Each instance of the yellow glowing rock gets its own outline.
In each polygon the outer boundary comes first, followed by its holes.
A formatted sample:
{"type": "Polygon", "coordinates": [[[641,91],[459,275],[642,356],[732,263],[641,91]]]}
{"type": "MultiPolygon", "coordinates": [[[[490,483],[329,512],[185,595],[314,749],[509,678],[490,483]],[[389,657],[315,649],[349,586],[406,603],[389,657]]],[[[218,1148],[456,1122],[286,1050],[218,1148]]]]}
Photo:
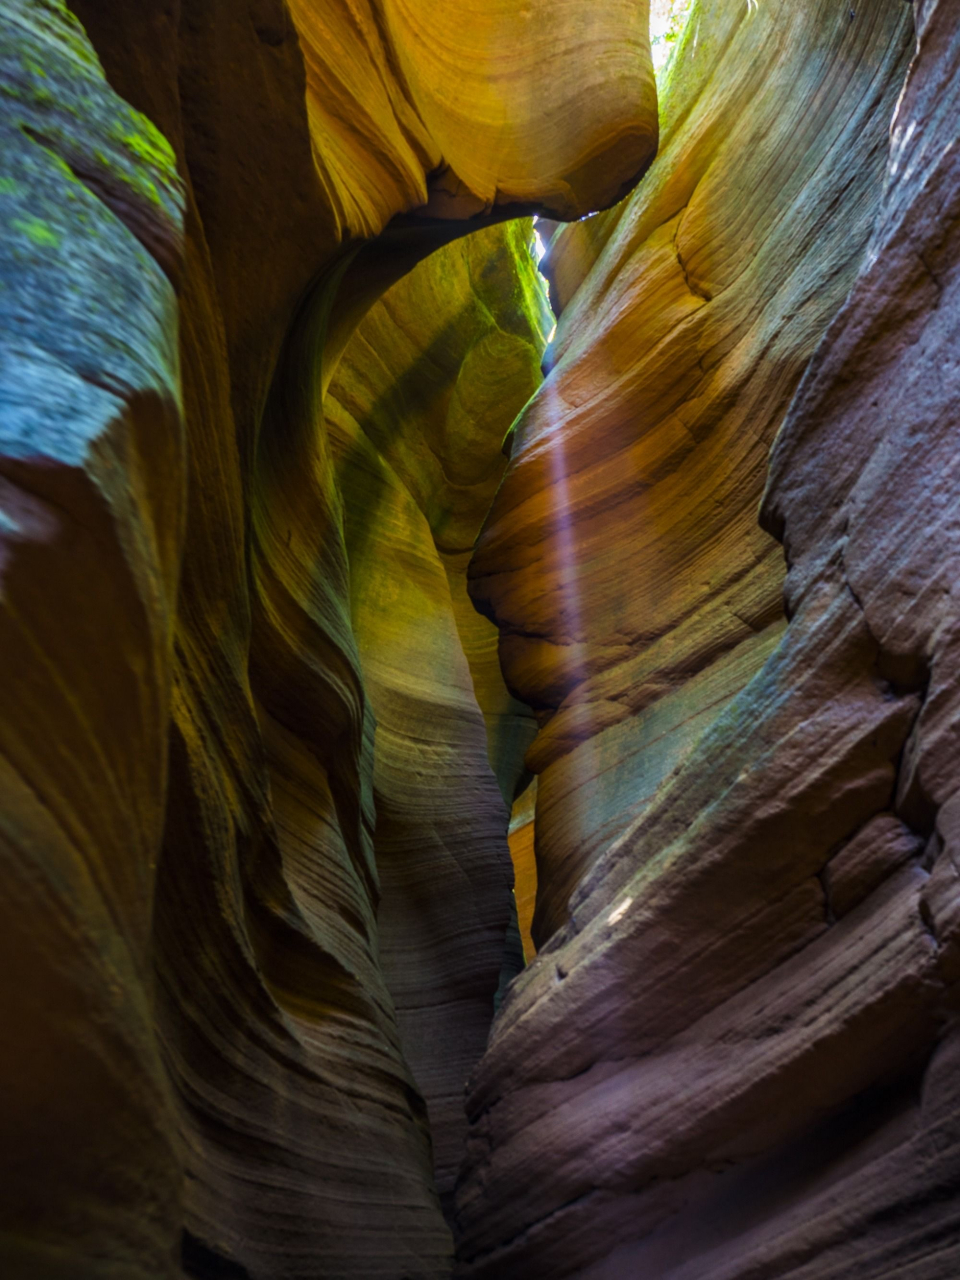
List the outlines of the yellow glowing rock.
{"type": "Polygon", "coordinates": [[[540,712],[542,728],[527,763],[540,776],[536,847],[541,880],[534,935],[540,946],[565,919],[567,897],[591,862],[638,815],[709,722],[764,662],[782,630],[782,551],[756,523],[769,448],[804,367],[853,278],[880,186],[881,151],[902,69],[904,33],[900,11],[852,27],[846,10],[833,12],[830,27],[800,7],[785,13],[767,4],[747,19],[738,3],[695,8],[684,54],[663,94],[664,133],[658,158],[628,203],[552,236],[548,258],[562,315],[551,351],[552,372],[516,425],[511,462],[470,566],[472,598],[502,627],[500,652],[509,686],[540,712]],[[845,71],[834,94],[810,100],[794,88],[829,40],[868,75],[883,65],[887,98],[868,99],[845,71]],[[852,169],[847,136],[869,139],[862,164],[852,169]],[[822,219],[821,204],[838,212],[822,219]]]}
{"type": "Polygon", "coordinates": [[[456,5],[437,4],[435,0],[387,0],[385,10],[404,73],[421,116],[441,148],[444,159],[470,193],[486,206],[532,201],[569,219],[611,202],[626,191],[654,154],[657,139],[656,94],[649,54],[647,4],[624,0],[603,4],[570,2],[560,5],[542,0],[472,0],[456,5]]]}
{"type": "Polygon", "coordinates": [[[454,6],[431,0],[362,0],[321,5],[317,0],[291,0],[290,6],[304,52],[307,71],[308,106],[319,169],[344,236],[375,234],[396,214],[424,206],[430,216],[466,218],[505,206],[535,207],[569,220],[612,204],[629,190],[653,159],[657,143],[657,107],[644,0],[620,0],[600,6],[588,0],[567,0],[562,6],[542,0],[473,0],[454,6]]]}
{"type": "MultiPolygon", "coordinates": [[[[326,429],[349,569],[349,612],[365,693],[376,721],[372,785],[377,820],[372,842],[381,889],[377,917],[380,965],[395,1006],[404,1056],[428,1108],[440,1198],[448,1204],[462,1156],[466,1124],[462,1087],[485,1048],[504,954],[512,877],[507,843],[508,811],[531,734],[529,713],[509,698],[496,663],[496,630],[470,607],[464,583],[469,552],[507,463],[500,448],[505,426],[537,388],[544,331],[551,322],[529,247],[531,225],[515,221],[460,239],[419,265],[370,310],[347,347],[326,401],[326,429]]],[[[324,496],[318,488],[311,509],[322,517],[324,496]]]]}

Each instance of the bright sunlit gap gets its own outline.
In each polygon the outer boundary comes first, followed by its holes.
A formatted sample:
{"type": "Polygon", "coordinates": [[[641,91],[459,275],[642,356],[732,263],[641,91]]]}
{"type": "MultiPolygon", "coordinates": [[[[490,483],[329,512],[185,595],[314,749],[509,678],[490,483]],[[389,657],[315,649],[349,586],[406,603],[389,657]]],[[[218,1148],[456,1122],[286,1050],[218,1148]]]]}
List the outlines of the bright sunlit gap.
{"type": "MultiPolygon", "coordinates": [[[[538,270],[547,252],[547,248],[536,226],[538,219],[535,215],[533,219],[534,227],[534,242],[533,251],[538,270]]],[[[557,327],[555,322],[546,339],[548,345],[552,342],[556,334],[557,327]]]]}
{"type": "MultiPolygon", "coordinates": [[[[650,0],[650,11],[649,24],[652,60],[655,72],[658,76],[668,62],[675,45],[682,35],[694,0],[650,0]]],[[[538,218],[534,215],[533,222],[534,242],[532,248],[534,257],[539,269],[547,252],[547,247],[537,227],[538,218]]],[[[547,340],[551,343],[556,333],[555,324],[547,340]]],[[[746,0],[748,7],[757,5],[757,0],[746,0]]]]}
{"type": "Polygon", "coordinates": [[[666,64],[675,45],[682,33],[692,4],[692,0],[651,0],[650,13],[650,34],[652,59],[655,72],[659,73],[666,64]]]}

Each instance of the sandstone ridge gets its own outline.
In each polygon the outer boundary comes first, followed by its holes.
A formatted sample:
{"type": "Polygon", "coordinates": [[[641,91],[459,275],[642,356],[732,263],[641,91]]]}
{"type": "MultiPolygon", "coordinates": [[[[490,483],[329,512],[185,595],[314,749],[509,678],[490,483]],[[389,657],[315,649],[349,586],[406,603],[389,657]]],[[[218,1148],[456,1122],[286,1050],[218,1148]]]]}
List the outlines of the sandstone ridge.
{"type": "Polygon", "coordinates": [[[657,3],[687,22],[656,82],[645,0],[466,0],[455,7],[424,0],[0,0],[0,643],[7,696],[0,700],[0,1035],[0,1273],[16,1280],[467,1280],[885,1280],[955,1280],[960,1271],[958,732],[957,496],[960,42],[956,0],[657,3]]]}

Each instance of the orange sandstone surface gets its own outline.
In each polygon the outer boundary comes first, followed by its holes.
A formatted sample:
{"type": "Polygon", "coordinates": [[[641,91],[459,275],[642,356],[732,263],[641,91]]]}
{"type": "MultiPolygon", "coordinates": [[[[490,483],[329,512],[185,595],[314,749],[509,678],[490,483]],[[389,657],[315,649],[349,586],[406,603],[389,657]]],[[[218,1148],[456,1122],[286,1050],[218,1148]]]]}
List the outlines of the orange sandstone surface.
{"type": "MultiPolygon", "coordinates": [[[[501,436],[535,386],[545,322],[525,230],[490,228],[507,206],[584,212],[615,199],[653,158],[657,121],[642,6],[619,6],[593,25],[597,49],[615,76],[584,85],[562,71],[577,59],[580,3],[546,63],[529,17],[477,5],[469,59],[451,70],[436,6],[379,8],[357,38],[389,74],[400,123],[378,111],[369,73],[341,56],[319,91],[305,8],[277,0],[173,6],[13,0],[0,6],[3,68],[2,509],[2,646],[12,691],[3,708],[4,1024],[9,1034],[0,1270],[19,1276],[305,1275],[447,1276],[453,1247],[437,1189],[449,1197],[465,1115],[455,1104],[491,1021],[512,910],[506,822],[530,720],[499,681],[492,628],[468,609],[462,569],[502,468],[501,436]],[[546,94],[566,121],[541,169],[504,106],[546,94]],[[379,297],[435,249],[484,226],[489,239],[435,261],[400,311],[370,312],[379,297]],[[457,123],[451,105],[487,31],[491,98],[457,123]],[[399,589],[385,651],[371,656],[377,573],[399,589]],[[381,363],[349,376],[352,331],[369,311],[381,363]],[[417,151],[416,188],[390,189],[398,130],[417,151]],[[407,473],[372,431],[400,422],[413,445],[407,473]],[[423,414],[409,417],[401,388],[431,356],[437,361],[421,386],[423,414]],[[386,496],[374,538],[361,475],[368,464],[386,496]],[[337,113],[356,139],[370,110],[378,122],[344,168],[337,113]],[[442,436],[472,429],[474,452],[453,457],[442,436]],[[347,460],[342,403],[363,439],[347,460]],[[342,376],[326,422],[323,394],[345,352],[342,376]],[[437,462],[416,455],[421,432],[436,431],[437,462]],[[399,518],[411,536],[406,552],[391,536],[399,518]],[[419,641],[420,672],[403,671],[419,641]],[[452,472],[452,498],[434,473],[452,472]]],[[[344,33],[359,16],[354,5],[317,5],[319,20],[344,33]]]]}
{"type": "Polygon", "coordinates": [[[960,1271],[960,854],[958,842],[960,275],[960,28],[956,0],[697,0],[656,85],[645,0],[191,0],[0,0],[0,868],[0,1274],[13,1280],[531,1280],[955,1280],[960,1271]],[[532,254],[537,213],[553,312],[532,254]]]}

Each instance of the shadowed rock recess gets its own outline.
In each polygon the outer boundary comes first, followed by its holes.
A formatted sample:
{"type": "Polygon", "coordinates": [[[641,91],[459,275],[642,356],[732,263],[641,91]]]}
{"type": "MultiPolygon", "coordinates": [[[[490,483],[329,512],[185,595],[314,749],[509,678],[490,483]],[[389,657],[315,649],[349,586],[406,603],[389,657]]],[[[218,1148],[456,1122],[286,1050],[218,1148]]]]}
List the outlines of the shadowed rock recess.
{"type": "Polygon", "coordinates": [[[0,0],[0,1277],[23,1280],[958,1280],[960,1263],[960,0],[702,0],[654,7],[681,34],[655,83],[644,0],[0,0]]]}

